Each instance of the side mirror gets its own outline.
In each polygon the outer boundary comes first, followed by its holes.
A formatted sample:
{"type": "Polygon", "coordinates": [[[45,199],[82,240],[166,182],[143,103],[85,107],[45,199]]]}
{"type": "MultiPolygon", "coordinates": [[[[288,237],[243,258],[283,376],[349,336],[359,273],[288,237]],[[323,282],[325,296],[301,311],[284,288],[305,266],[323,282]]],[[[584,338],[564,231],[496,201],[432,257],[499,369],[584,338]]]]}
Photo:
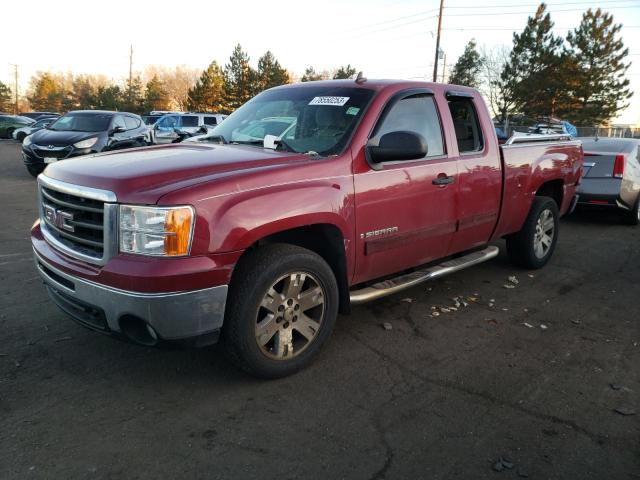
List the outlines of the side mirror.
{"type": "Polygon", "coordinates": [[[426,139],[421,135],[417,133],[408,131],[396,131],[385,134],[381,137],[377,145],[372,141],[366,146],[371,160],[376,163],[388,161],[394,161],[413,160],[422,158],[427,154],[428,150],[426,139]]]}
{"type": "Polygon", "coordinates": [[[118,133],[121,133],[125,131],[125,129],[124,128],[120,126],[117,126],[111,129],[111,135],[118,133]]]}

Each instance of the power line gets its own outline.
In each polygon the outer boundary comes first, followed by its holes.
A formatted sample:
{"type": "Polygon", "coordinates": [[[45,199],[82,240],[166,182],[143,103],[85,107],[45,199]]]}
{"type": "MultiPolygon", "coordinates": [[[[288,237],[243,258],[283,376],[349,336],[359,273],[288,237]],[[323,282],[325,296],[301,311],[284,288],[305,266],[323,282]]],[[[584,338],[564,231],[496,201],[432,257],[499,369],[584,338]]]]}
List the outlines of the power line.
{"type": "MultiPolygon", "coordinates": [[[[369,28],[388,24],[415,17],[437,12],[440,9],[432,9],[421,11],[387,20],[375,23],[360,26],[349,30],[352,32],[369,28]]],[[[444,10],[453,9],[477,9],[496,8],[500,9],[504,8],[531,7],[536,7],[540,4],[512,4],[510,5],[497,5],[463,6],[459,5],[455,6],[443,6],[444,10]]],[[[581,5],[588,8],[591,4],[599,5],[604,4],[637,2],[637,0],[600,0],[602,1],[572,2],[546,3],[547,6],[552,6],[581,5]]],[[[461,16],[465,15],[472,16],[482,14],[450,14],[444,13],[445,16],[461,16]]],[[[627,6],[621,5],[608,8],[632,8],[637,5],[627,6]]],[[[437,15],[432,15],[429,19],[437,17],[437,15]]],[[[581,8],[575,10],[583,10],[581,8]]]]}
{"type": "MultiPolygon", "coordinates": [[[[434,16],[424,18],[402,23],[397,25],[393,25],[388,27],[367,32],[356,33],[355,35],[349,35],[348,38],[358,38],[364,36],[375,34],[386,31],[417,23],[437,17],[437,15],[432,15],[434,16]]],[[[346,33],[351,33],[350,31],[346,33]]]]}
{"type": "MultiPolygon", "coordinates": [[[[478,28],[472,27],[470,28],[443,28],[443,30],[450,31],[511,31],[516,32],[517,30],[513,28],[478,28]]],[[[571,30],[577,27],[553,27],[553,30],[571,30]]],[[[623,24],[623,28],[640,28],[640,25],[632,25],[628,26],[623,24]]]]}
{"type": "MultiPolygon", "coordinates": [[[[383,21],[354,28],[350,31],[354,31],[364,29],[371,27],[379,26],[384,25],[406,19],[413,18],[417,16],[426,15],[430,13],[438,12],[438,9],[432,9],[404,16],[399,17],[392,19],[383,21]]],[[[434,18],[433,16],[428,18],[434,18]]],[[[629,1],[627,0],[621,0],[624,1],[629,1]]]]}
{"type": "MultiPolygon", "coordinates": [[[[384,21],[355,28],[345,32],[349,38],[356,38],[375,34],[430,20],[439,16],[433,15],[424,18],[414,19],[414,17],[432,13],[437,10],[432,9],[407,15],[384,21]],[[413,20],[395,25],[391,25],[381,29],[376,29],[359,33],[358,31],[377,26],[381,26],[394,23],[411,17],[413,20]]],[[[535,13],[530,11],[521,11],[519,12],[488,12],[484,13],[480,12],[472,13],[441,13],[446,17],[469,17],[482,16],[505,15],[531,15],[535,13]]],[[[469,6],[466,7],[460,6],[443,7],[444,9],[463,8],[473,9],[522,7],[531,6],[538,6],[533,4],[517,5],[500,5],[469,6]]],[[[507,28],[497,28],[459,29],[445,28],[442,30],[471,30],[504,31],[513,29],[507,28]]],[[[599,2],[589,2],[599,5],[603,3],[627,3],[630,1],[636,2],[638,0],[603,0],[599,2]]],[[[565,9],[550,10],[549,13],[581,11],[585,8],[571,8],[565,9]]],[[[579,2],[566,2],[564,3],[547,3],[547,5],[582,5],[587,6],[587,3],[579,2]]],[[[638,8],[636,4],[632,5],[621,5],[606,7],[610,9],[615,9],[638,8]]],[[[561,31],[564,28],[556,28],[561,31]]]]}
{"type": "MultiPolygon", "coordinates": [[[[526,11],[521,12],[501,12],[475,13],[453,14],[445,14],[445,16],[451,17],[455,16],[464,17],[470,16],[475,17],[475,16],[514,15],[529,15],[534,14],[537,12],[526,11]]],[[[565,9],[549,10],[548,13],[567,12],[580,11],[584,11],[584,8],[575,8],[571,9],[565,9]]],[[[625,6],[621,6],[607,7],[611,10],[616,9],[637,8],[640,8],[636,5],[629,5],[625,6]]]]}
{"type": "MultiPolygon", "coordinates": [[[[538,4],[522,4],[500,5],[484,5],[450,6],[446,6],[445,9],[472,9],[495,8],[506,8],[529,7],[535,7],[539,6],[539,2],[538,4]]],[[[555,3],[545,2],[545,5],[550,6],[558,5],[562,6],[567,5],[582,5],[586,6],[589,4],[597,4],[595,5],[614,3],[622,3],[637,2],[637,0],[602,0],[600,1],[574,2],[563,2],[555,3]]]]}

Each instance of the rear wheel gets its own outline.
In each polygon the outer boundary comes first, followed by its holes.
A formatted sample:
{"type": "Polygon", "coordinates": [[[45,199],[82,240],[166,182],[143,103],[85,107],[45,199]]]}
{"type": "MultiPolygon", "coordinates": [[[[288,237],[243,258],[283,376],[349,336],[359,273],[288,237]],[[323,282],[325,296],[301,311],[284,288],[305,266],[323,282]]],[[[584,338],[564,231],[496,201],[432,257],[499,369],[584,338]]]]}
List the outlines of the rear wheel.
{"type": "Polygon", "coordinates": [[[548,197],[540,196],[534,198],[529,214],[521,230],[517,233],[507,237],[507,251],[513,263],[524,268],[535,269],[543,267],[550,259],[554,251],[558,236],[558,227],[559,217],[558,208],[554,200],[548,197]]]}
{"type": "Polygon", "coordinates": [[[630,225],[636,225],[640,224],[640,196],[636,201],[635,205],[633,207],[630,211],[624,212],[624,218],[626,223],[630,225]]]}
{"type": "Polygon", "coordinates": [[[309,250],[291,245],[275,244],[265,246],[247,254],[238,266],[230,286],[223,330],[223,339],[227,352],[234,363],[250,374],[265,378],[277,378],[292,374],[308,365],[317,354],[330,335],[336,321],[338,306],[338,291],[336,279],[330,267],[320,256],[309,250]]]}
{"type": "Polygon", "coordinates": [[[9,128],[6,130],[7,136],[8,140],[9,139],[13,138],[13,133],[15,129],[16,128],[9,128]]]}

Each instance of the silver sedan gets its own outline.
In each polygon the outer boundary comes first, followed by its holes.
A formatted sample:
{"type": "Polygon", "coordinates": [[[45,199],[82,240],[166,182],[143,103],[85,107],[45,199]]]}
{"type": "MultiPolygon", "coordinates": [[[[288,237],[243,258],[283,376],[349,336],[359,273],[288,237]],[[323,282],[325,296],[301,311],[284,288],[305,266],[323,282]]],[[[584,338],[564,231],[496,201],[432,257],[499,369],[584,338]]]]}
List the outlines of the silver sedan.
{"type": "Polygon", "coordinates": [[[610,138],[582,138],[584,154],[584,172],[578,191],[578,205],[611,207],[622,210],[626,221],[634,226],[640,223],[640,139],[610,138]]]}

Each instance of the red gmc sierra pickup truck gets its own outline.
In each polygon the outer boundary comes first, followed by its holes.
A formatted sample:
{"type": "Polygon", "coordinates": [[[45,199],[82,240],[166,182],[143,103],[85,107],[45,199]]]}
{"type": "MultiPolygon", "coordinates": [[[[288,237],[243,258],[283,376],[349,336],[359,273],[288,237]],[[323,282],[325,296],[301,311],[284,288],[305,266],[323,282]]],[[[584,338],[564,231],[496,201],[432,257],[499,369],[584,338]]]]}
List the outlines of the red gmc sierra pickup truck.
{"type": "Polygon", "coordinates": [[[519,267],[540,268],[551,258],[558,236],[558,219],[572,208],[582,169],[581,144],[563,136],[515,137],[500,147],[486,106],[477,90],[458,86],[406,81],[373,81],[359,80],[311,82],[274,88],[257,95],[209,133],[190,142],[93,155],[53,163],[38,177],[39,217],[31,231],[36,266],[54,303],[84,326],[144,345],[178,342],[199,346],[222,340],[231,358],[244,370],[261,377],[278,377],[293,373],[309,363],[329,337],[339,312],[347,313],[352,305],[375,299],[495,257],[499,249],[490,243],[504,237],[509,256],[519,267]]]}

